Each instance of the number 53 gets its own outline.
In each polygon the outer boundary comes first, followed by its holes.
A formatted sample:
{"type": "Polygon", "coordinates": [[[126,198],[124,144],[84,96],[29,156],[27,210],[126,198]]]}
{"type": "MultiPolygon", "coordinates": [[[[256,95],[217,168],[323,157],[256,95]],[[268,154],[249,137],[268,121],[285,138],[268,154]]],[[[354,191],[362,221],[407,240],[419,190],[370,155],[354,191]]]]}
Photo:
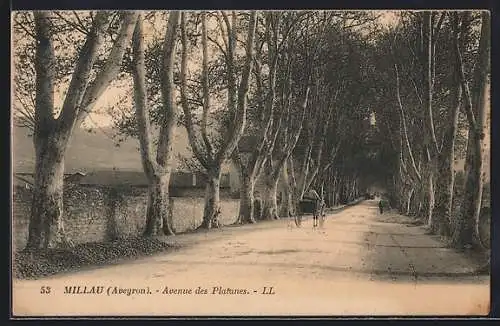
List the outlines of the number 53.
{"type": "Polygon", "coordinates": [[[43,294],[50,294],[51,290],[51,287],[49,286],[42,286],[40,289],[40,293],[43,294]]]}

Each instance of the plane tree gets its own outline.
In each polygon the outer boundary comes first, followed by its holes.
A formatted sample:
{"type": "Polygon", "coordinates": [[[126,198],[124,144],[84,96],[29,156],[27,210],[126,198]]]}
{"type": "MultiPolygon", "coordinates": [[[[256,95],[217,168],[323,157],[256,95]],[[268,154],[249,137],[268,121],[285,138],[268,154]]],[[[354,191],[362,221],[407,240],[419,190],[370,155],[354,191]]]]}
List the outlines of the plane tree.
{"type": "MultiPolygon", "coordinates": [[[[63,207],[63,190],[64,156],[74,130],[94,108],[99,99],[119,73],[124,53],[130,42],[137,14],[130,12],[115,13],[107,11],[89,13],[89,25],[78,21],[78,31],[66,18],[68,14],[47,11],[43,12],[36,11],[28,19],[32,19],[33,24],[25,26],[28,31],[30,27],[34,41],[34,52],[27,50],[27,55],[33,54],[33,69],[22,71],[16,70],[15,75],[30,75],[18,78],[20,83],[34,81],[34,87],[25,91],[30,93],[24,95],[18,83],[15,87],[20,97],[26,95],[34,97],[32,120],[33,138],[35,153],[33,197],[31,208],[27,249],[34,249],[52,247],[68,244],[68,240],[64,232],[63,207]],[[64,94],[62,107],[56,107],[55,92],[64,94]],[[72,40],[78,47],[68,47],[64,46],[72,36],[77,36],[72,40]],[[64,79],[69,82],[64,86],[64,79]]],[[[16,50],[26,45],[18,39],[16,50]]]]}

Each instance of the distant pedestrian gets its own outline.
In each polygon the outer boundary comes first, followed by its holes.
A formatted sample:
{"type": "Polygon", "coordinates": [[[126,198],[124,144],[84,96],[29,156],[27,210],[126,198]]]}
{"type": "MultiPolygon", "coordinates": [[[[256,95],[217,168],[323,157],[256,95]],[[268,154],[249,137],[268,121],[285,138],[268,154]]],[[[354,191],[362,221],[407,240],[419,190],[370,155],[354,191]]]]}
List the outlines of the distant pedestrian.
{"type": "Polygon", "coordinates": [[[378,206],[379,206],[380,215],[381,214],[383,214],[384,204],[382,198],[379,202],[378,206]]]}

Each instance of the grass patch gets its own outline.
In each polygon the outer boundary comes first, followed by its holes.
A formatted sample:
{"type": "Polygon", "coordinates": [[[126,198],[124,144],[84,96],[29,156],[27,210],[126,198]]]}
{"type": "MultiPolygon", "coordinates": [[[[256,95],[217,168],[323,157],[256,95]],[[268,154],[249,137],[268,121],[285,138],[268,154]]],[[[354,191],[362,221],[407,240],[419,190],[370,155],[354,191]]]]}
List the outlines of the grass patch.
{"type": "Polygon", "coordinates": [[[69,248],[59,249],[44,249],[31,252],[25,251],[21,251],[14,254],[13,267],[13,277],[21,279],[32,279],[52,275],[63,272],[73,271],[83,267],[96,266],[114,263],[127,259],[131,259],[163,252],[169,249],[174,249],[178,247],[155,238],[135,237],[134,238],[122,239],[110,242],[79,244],[69,248]]]}

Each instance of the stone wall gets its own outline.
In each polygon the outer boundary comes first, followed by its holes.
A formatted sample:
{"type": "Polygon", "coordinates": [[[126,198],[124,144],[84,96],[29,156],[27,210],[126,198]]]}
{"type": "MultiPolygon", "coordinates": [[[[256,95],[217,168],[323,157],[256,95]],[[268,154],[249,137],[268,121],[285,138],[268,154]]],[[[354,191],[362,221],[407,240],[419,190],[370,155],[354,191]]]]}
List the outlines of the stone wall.
{"type": "MultiPolygon", "coordinates": [[[[124,187],[120,188],[86,187],[75,185],[69,185],[65,187],[64,198],[64,218],[66,235],[75,243],[107,241],[122,237],[127,237],[141,234],[145,225],[145,216],[147,204],[147,188],[134,188],[124,187]]],[[[13,250],[23,249],[27,241],[31,199],[31,190],[21,187],[14,187],[13,192],[12,219],[12,233],[13,250]]],[[[195,229],[202,221],[204,198],[200,196],[190,197],[172,197],[172,207],[173,227],[176,232],[180,233],[195,229]]],[[[223,225],[233,224],[237,218],[240,201],[226,197],[221,192],[221,213],[220,220],[223,225]]]]}

